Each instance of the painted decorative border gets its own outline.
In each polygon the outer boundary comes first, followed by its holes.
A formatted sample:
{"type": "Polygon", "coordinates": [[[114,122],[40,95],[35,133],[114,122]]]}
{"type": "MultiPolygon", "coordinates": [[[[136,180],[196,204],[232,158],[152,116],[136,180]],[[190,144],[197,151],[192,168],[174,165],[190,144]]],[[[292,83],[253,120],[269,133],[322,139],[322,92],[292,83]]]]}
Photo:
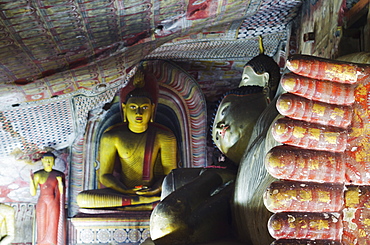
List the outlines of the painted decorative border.
{"type": "Polygon", "coordinates": [[[150,235],[149,222],[150,224],[150,212],[134,212],[128,213],[122,212],[121,214],[104,216],[103,214],[99,217],[90,217],[88,216],[72,218],[68,220],[69,234],[69,243],[78,245],[87,244],[122,244],[126,245],[131,244],[139,244],[145,241],[150,235]]]}
{"type": "Polygon", "coordinates": [[[189,158],[184,160],[183,167],[203,167],[207,165],[206,160],[206,130],[207,126],[206,113],[206,102],[203,93],[195,80],[183,70],[172,63],[168,61],[160,60],[146,60],[148,71],[153,73],[157,77],[160,86],[160,93],[159,102],[168,105],[180,114],[178,118],[184,118],[183,126],[187,128],[184,132],[183,138],[184,142],[183,143],[189,152],[189,158]],[[180,100],[175,101],[173,96],[169,94],[174,93],[180,100]],[[166,89],[161,88],[161,87],[165,87],[166,89]],[[181,108],[176,108],[178,106],[181,108]]]}

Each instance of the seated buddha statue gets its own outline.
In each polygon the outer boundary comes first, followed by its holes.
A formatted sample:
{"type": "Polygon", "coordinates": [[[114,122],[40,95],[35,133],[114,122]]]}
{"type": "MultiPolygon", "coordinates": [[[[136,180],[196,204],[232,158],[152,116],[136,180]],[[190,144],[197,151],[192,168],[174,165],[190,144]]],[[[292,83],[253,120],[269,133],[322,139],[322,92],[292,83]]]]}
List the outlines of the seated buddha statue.
{"type": "Polygon", "coordinates": [[[153,122],[156,105],[156,94],[152,91],[158,91],[149,87],[153,85],[154,78],[139,69],[128,84],[133,84],[134,89],[128,92],[129,85],[120,90],[120,99],[123,117],[123,122],[112,126],[105,131],[100,139],[99,156],[100,168],[98,171],[99,182],[104,188],[93,190],[87,190],[80,193],[77,197],[77,203],[80,208],[98,208],[130,206],[135,206],[140,210],[152,209],[152,204],[160,200],[161,186],[164,177],[173,169],[177,167],[177,146],[176,139],[172,131],[164,126],[153,122]],[[118,164],[119,174],[115,173],[118,164]]]}

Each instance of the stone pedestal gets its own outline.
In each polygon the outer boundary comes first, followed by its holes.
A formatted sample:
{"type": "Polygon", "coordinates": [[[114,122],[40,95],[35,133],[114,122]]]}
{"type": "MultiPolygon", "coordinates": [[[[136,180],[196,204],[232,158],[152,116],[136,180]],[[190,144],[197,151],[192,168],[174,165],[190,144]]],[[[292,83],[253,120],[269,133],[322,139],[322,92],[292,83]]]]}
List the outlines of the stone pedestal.
{"type": "Polygon", "coordinates": [[[68,220],[69,230],[69,244],[82,245],[88,244],[92,245],[99,244],[140,244],[146,240],[150,235],[149,231],[150,211],[122,211],[118,212],[115,212],[103,214],[80,214],[68,220]]]}

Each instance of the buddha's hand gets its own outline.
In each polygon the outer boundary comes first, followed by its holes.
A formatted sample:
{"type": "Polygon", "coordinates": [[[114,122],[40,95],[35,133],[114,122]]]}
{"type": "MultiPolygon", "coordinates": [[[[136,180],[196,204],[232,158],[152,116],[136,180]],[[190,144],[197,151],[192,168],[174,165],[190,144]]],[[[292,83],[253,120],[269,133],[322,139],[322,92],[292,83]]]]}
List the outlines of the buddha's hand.
{"type": "Polygon", "coordinates": [[[62,176],[56,176],[56,178],[58,182],[58,187],[61,195],[62,194],[64,193],[63,179],[62,176]]]}
{"type": "MultiPolygon", "coordinates": [[[[304,245],[307,239],[317,239],[342,240],[346,243],[355,244],[370,240],[370,226],[366,223],[369,217],[364,216],[370,212],[370,123],[369,113],[370,69],[369,65],[346,63],[306,56],[294,56],[288,62],[287,66],[294,73],[285,75],[281,84],[288,93],[281,96],[277,103],[277,108],[284,117],[279,119],[274,123],[272,131],[274,138],[284,145],[273,148],[266,156],[266,166],[270,174],[284,181],[273,182],[266,192],[264,198],[266,207],[271,211],[276,213],[270,220],[269,226],[270,234],[277,239],[300,239],[304,245]]],[[[275,244],[287,244],[289,241],[280,241],[275,244]]]]}
{"type": "Polygon", "coordinates": [[[137,186],[135,189],[135,194],[145,196],[151,196],[160,194],[161,190],[160,188],[151,187],[145,186],[137,186]]]}

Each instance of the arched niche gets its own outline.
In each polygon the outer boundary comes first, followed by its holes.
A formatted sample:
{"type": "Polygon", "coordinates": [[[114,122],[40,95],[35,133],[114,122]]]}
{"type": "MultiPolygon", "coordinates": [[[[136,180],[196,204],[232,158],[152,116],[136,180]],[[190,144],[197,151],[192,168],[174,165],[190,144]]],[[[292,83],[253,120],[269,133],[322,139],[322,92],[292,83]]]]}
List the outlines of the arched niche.
{"type": "MultiPolygon", "coordinates": [[[[144,62],[145,72],[150,72],[157,78],[159,87],[159,96],[155,121],[166,126],[172,130],[177,138],[180,160],[179,167],[203,167],[207,165],[206,158],[206,133],[207,129],[206,110],[206,103],[202,92],[198,84],[190,75],[174,64],[168,61],[162,60],[147,60],[142,62],[144,62]]],[[[87,124],[85,134],[77,139],[72,147],[71,170],[70,184],[71,188],[70,193],[70,209],[69,216],[76,214],[78,209],[75,198],[78,193],[84,190],[93,189],[98,187],[96,171],[99,167],[98,156],[99,140],[103,132],[109,127],[122,121],[119,103],[117,102],[111,106],[109,110],[105,111],[93,112],[87,124]]]]}
{"type": "Polygon", "coordinates": [[[159,86],[159,107],[157,113],[160,112],[161,108],[166,107],[172,111],[178,120],[179,125],[181,129],[181,145],[180,150],[183,155],[181,167],[203,167],[207,165],[206,160],[206,131],[207,125],[206,114],[206,102],[203,94],[197,82],[186,72],[177,66],[170,62],[162,60],[150,60],[145,61],[148,72],[152,72],[158,80],[159,86]]]}

